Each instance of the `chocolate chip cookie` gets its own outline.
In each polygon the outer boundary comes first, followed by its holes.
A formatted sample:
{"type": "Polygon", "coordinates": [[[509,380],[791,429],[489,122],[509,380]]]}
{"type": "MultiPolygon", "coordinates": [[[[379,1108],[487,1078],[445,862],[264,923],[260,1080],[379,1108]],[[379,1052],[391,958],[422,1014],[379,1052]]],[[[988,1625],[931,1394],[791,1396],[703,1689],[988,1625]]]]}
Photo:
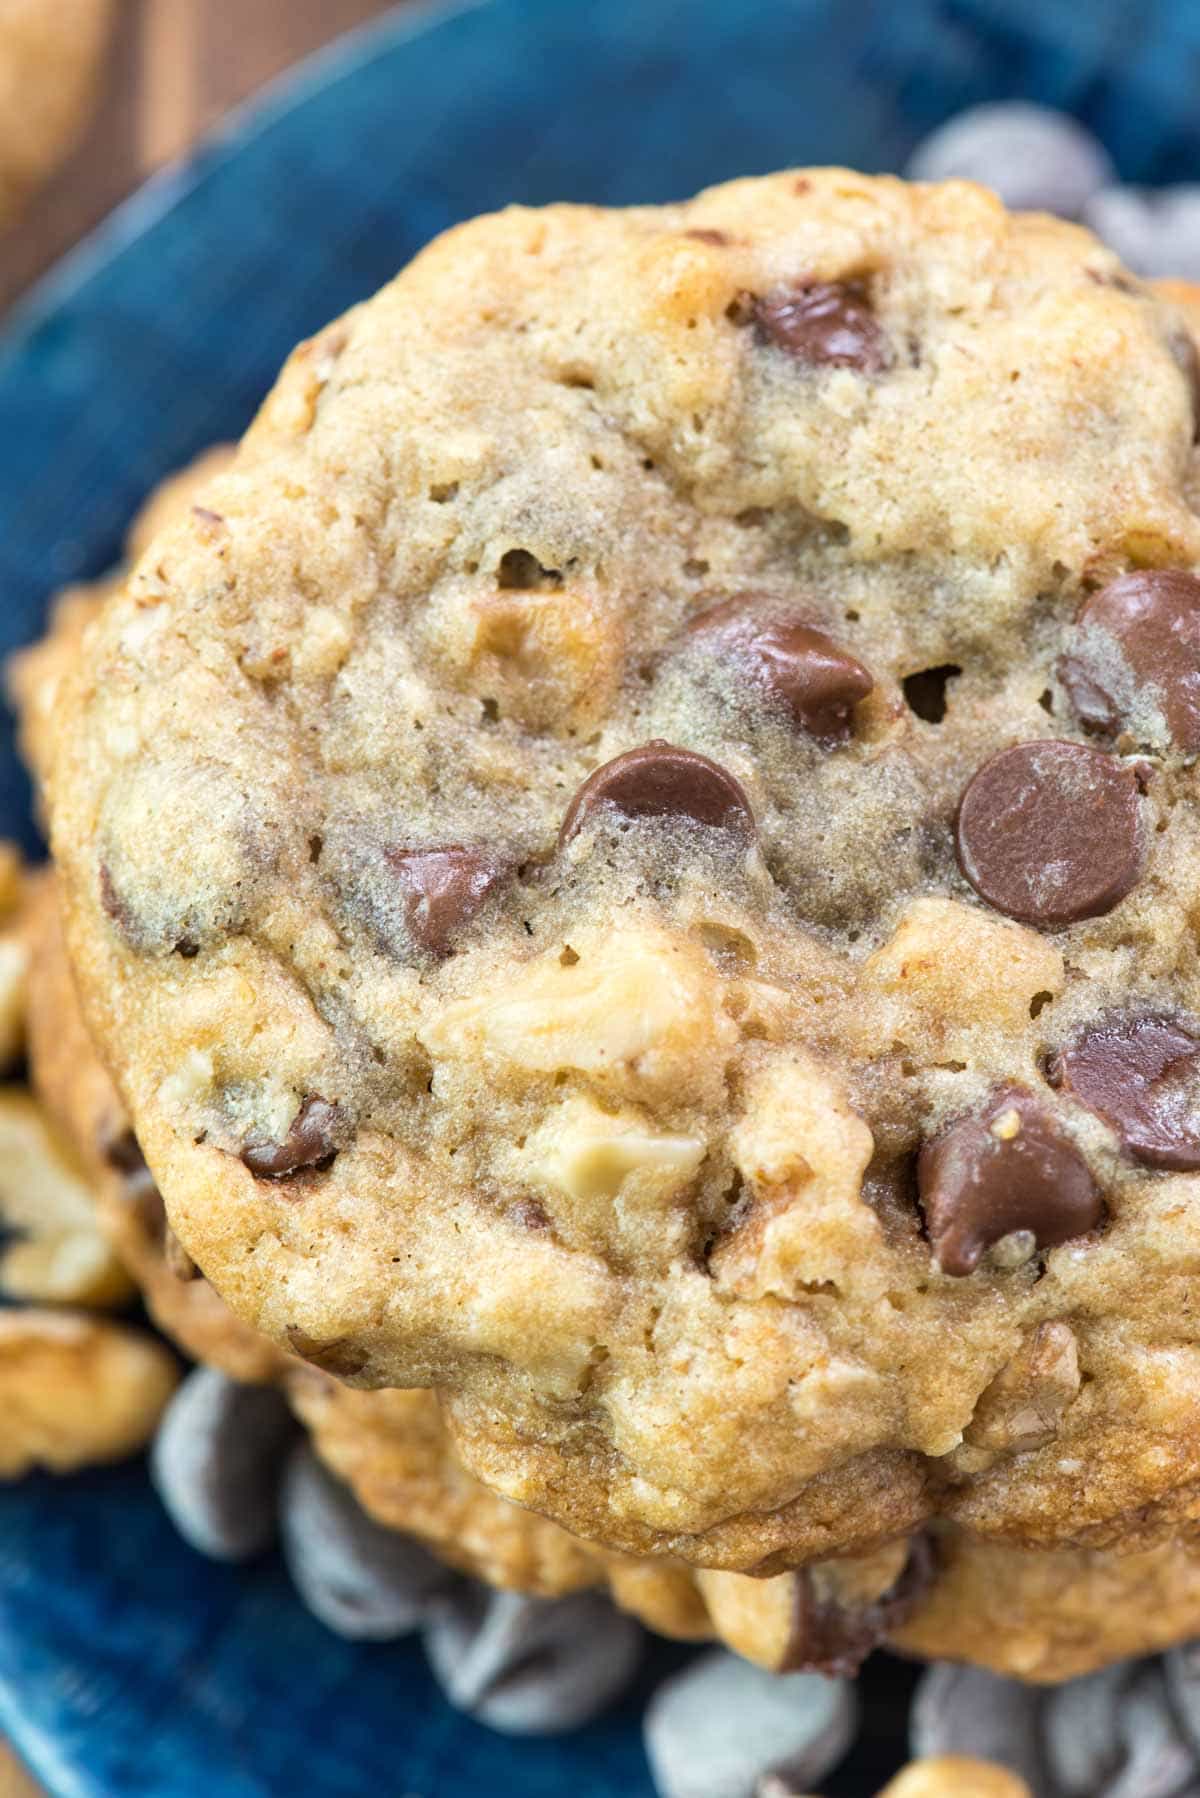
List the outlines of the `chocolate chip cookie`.
{"type": "MultiPolygon", "coordinates": [[[[100,1219],[136,1275],[155,1318],[173,1339],[194,1355],[245,1380],[281,1380],[318,1453],[380,1524],[426,1543],[443,1561],[495,1586],[553,1597],[600,1586],[654,1631],[682,1640],[719,1639],[749,1660],[774,1671],[817,1667],[849,1673],[881,1643],[929,1658],[965,1660],[1029,1680],[1055,1682],[1191,1637],[1200,1626],[1200,1555],[1170,1538],[1138,1553],[1027,1548],[982,1540],[946,1526],[931,1540],[901,1538],[866,1556],[822,1563],[765,1579],[693,1568],[672,1558],[625,1556],[577,1539],[553,1522],[500,1497],[467,1472],[451,1441],[434,1394],[428,1391],[357,1391],[281,1352],[230,1313],[196,1268],[181,1263],[158,1198],[80,1017],[62,943],[52,881],[33,882],[33,950],[29,982],[31,1072],[56,1117],[90,1167],[100,1219]]],[[[1068,1346],[1051,1334],[1042,1347],[1043,1373],[1068,1346]]],[[[1002,1393],[990,1401],[994,1430],[1005,1411],[1002,1393]]],[[[977,1422],[977,1435],[987,1431],[987,1407],[977,1422]]]]}
{"type": "Polygon", "coordinates": [[[1193,946],[1200,887],[1188,594],[1200,595],[1196,355],[1183,317],[1079,227],[1006,211],[970,184],[918,186],[823,169],[728,185],[668,209],[507,211],[441,238],[385,291],[296,351],[227,474],[153,544],[90,632],[57,701],[49,805],[83,1000],[183,1247],[241,1318],[351,1384],[439,1388],[463,1464],[496,1490],[611,1548],[763,1573],[879,1546],[941,1516],[1003,1539],[1048,1544],[1149,1540],[1200,1512],[1200,1348],[1195,1309],[1200,991],[1193,946]]]}
{"type": "Polygon", "coordinates": [[[0,0],[0,228],[6,224],[30,191],[53,170],[72,147],[86,119],[115,10],[112,0],[0,0]]]}
{"type": "Polygon", "coordinates": [[[1029,1681],[1054,1684],[1192,1638],[1200,1627],[1200,1554],[1193,1543],[1169,1538],[1139,1551],[1031,1548],[978,1538],[953,1526],[940,1526],[931,1536],[895,1541],[869,1555],[830,1561],[766,1578],[689,1567],[672,1559],[619,1556],[572,1538],[547,1520],[502,1501],[465,1472],[428,1392],[354,1392],[329,1376],[298,1370],[287,1379],[292,1401],[321,1455],[377,1521],[420,1538],[451,1563],[495,1585],[555,1595],[606,1582],[616,1600],[661,1634],[690,1640],[713,1636],[751,1661],[776,1672],[816,1668],[850,1674],[880,1644],[927,1659],[960,1660],[1029,1681]]]}

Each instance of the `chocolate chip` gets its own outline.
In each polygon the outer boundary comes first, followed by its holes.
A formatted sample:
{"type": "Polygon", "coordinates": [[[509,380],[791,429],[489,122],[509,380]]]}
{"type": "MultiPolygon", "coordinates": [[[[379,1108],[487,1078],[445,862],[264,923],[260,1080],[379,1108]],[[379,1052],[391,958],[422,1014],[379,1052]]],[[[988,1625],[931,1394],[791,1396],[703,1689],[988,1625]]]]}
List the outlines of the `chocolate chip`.
{"type": "Polygon", "coordinates": [[[394,1639],[420,1627],[439,1598],[453,1590],[458,1577],[406,1535],[375,1522],[359,1506],[352,1492],[323,1467],[307,1442],[294,1450],[286,1471],[280,1501],[282,1545],[288,1571],[306,1606],[329,1628],[349,1640],[381,1641],[394,1639]]]}
{"type": "Polygon", "coordinates": [[[403,890],[405,922],[411,937],[422,947],[439,958],[450,953],[454,938],[476,915],[506,871],[506,864],[499,858],[478,847],[455,845],[442,847],[387,851],[387,861],[398,877],[403,890]]]}
{"type": "Polygon", "coordinates": [[[718,1649],[693,1659],[654,1690],[644,1715],[644,1741],[653,1776],[653,1789],[663,1798],[765,1798],[779,1780],[787,1792],[813,1792],[845,1754],[856,1733],[858,1709],[852,1685],[811,1674],[778,1675],[718,1649]]]}
{"type": "Polygon", "coordinates": [[[344,1121],[342,1109],[314,1093],[303,1101],[285,1138],[280,1142],[265,1138],[253,1138],[244,1145],[240,1155],[244,1165],[258,1178],[280,1179],[307,1168],[323,1170],[331,1164],[339,1150],[344,1121]]]}
{"type": "Polygon", "coordinates": [[[1051,739],[1021,744],[994,754],[978,771],[963,794],[957,821],[957,854],[964,875],[982,898],[998,910],[1025,923],[1051,928],[1108,912],[1134,887],[1142,870],[1144,849],[1138,806],[1139,788],[1136,772],[1096,749],[1051,739]]]}
{"type": "Polygon", "coordinates": [[[1187,753],[1200,752],[1200,578],[1180,569],[1154,569],[1123,575],[1089,598],[1078,617],[1074,643],[1059,663],[1059,674],[1081,721],[1089,728],[1111,733],[1130,721],[1144,694],[1161,716],[1172,745],[1187,753]]]}
{"type": "Polygon", "coordinates": [[[1016,1086],[995,1092],[982,1113],[961,1119],[922,1147],[918,1161],[918,1192],[935,1258],[944,1273],[960,1278],[973,1272],[987,1249],[1015,1232],[1031,1231],[1040,1250],[1088,1233],[1104,1215],[1101,1198],[1086,1162],[1031,1093],[1016,1086]]]}
{"type": "Polygon", "coordinates": [[[514,1735],[547,1735],[577,1727],[605,1710],[632,1681],[641,1658],[643,1637],[636,1623],[595,1592],[579,1592],[554,1600],[464,1583],[435,1612],[426,1628],[424,1642],[431,1669],[449,1703],[494,1729],[514,1735]]]}
{"type": "Polygon", "coordinates": [[[850,735],[852,708],[874,688],[873,678],[861,662],[804,619],[756,615],[756,598],[750,593],[736,596],[704,612],[691,623],[688,631],[729,653],[767,694],[787,709],[796,728],[827,742],[843,740],[850,735]]]}
{"type": "MultiPolygon", "coordinates": [[[[912,1752],[921,1757],[970,1756],[1001,1763],[1026,1778],[1031,1792],[1063,1796],[1051,1782],[1042,1735],[1043,1713],[1056,1688],[1034,1686],[975,1667],[942,1662],[933,1664],[923,1675],[910,1710],[909,1723],[912,1752]]],[[[1100,1783],[1074,1790],[1073,1798],[1103,1798],[1100,1783]]],[[[1119,1765],[1118,1754],[1107,1765],[1119,1765]]]]}
{"type": "Polygon", "coordinates": [[[1050,1079],[1113,1127],[1134,1159],[1154,1167],[1184,1171],[1200,1170],[1200,1037],[1170,1016],[1148,1015],[1110,1020],[1086,1032],[1052,1061],[1050,1079]]]}
{"type": "Polygon", "coordinates": [[[1197,1792],[1198,1756],[1189,1738],[1192,1716],[1172,1702],[1179,1696],[1166,1678],[1166,1657],[1120,1663],[1044,1691],[1040,1723],[1047,1762],[1047,1780],[1034,1790],[1101,1798],[1185,1798],[1197,1792]]]}
{"type": "Polygon", "coordinates": [[[283,1396],[272,1387],[237,1384],[214,1369],[200,1368],[188,1375],[167,1408],[151,1452],[151,1474],[156,1488],[176,1528],[193,1547],[210,1558],[231,1562],[242,1561],[264,1550],[276,1535],[276,1500],[286,1456],[300,1431],[283,1396]]]}
{"type": "Polygon", "coordinates": [[[913,1539],[907,1560],[897,1581],[888,1591],[868,1603],[850,1604],[838,1597],[818,1570],[802,1569],[794,1577],[795,1593],[792,1635],[778,1672],[812,1671],[852,1679],[870,1653],[910,1616],[932,1583],[935,1570],[933,1552],[927,1537],[920,1535],[913,1539]]]}
{"type": "Polygon", "coordinates": [[[1107,737],[1115,737],[1120,727],[1120,708],[1112,696],[1089,672],[1083,659],[1079,655],[1065,654],[1059,659],[1057,667],[1058,676],[1069,696],[1075,715],[1087,733],[1107,737]]]}
{"type": "Polygon", "coordinates": [[[699,754],[656,739],[602,764],[582,785],[569,806],[560,830],[559,847],[564,846],[600,808],[630,817],[678,817],[749,836],[753,834],[754,822],[749,800],[737,780],[720,765],[699,754]]]}
{"type": "Polygon", "coordinates": [[[797,283],[755,300],[752,314],[760,337],[809,365],[845,367],[868,373],[886,371],[892,360],[890,348],[872,309],[865,286],[859,281],[824,283],[797,283]]]}
{"type": "Polygon", "coordinates": [[[728,245],[730,241],[728,234],[721,230],[709,228],[689,228],[683,234],[690,238],[717,247],[723,247],[728,245]]]}

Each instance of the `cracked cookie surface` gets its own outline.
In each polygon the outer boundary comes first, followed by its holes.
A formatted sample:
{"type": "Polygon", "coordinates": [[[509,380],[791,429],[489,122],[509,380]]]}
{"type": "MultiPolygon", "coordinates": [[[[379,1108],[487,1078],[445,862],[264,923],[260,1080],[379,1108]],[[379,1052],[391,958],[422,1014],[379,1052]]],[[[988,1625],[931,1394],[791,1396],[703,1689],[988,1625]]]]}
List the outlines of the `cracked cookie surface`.
{"type": "Polygon", "coordinates": [[[1200,849],[1184,670],[1169,657],[1180,586],[1200,562],[1194,495],[1197,361],[1182,317],[1078,228],[1005,211],[986,193],[813,171],[730,185],[666,210],[510,212],[449,233],[385,291],[295,353],[229,472],[153,544],[91,631],[58,699],[48,796],[83,999],[185,1250],[239,1315],[315,1365],[359,1386],[437,1386],[464,1463],[497,1490],[613,1547],[762,1572],[876,1544],[938,1516],[1035,1544],[1149,1540],[1200,1510],[1200,1348],[1193,1325],[1198,1196],[1190,1147],[1200,1006],[1194,951],[1200,849]],[[1134,1125],[1094,1096],[1147,1017],[1162,1021],[1134,1125]],[[1135,620],[1112,584],[1135,574],[1150,594],[1135,620]],[[1146,1110],[1175,1159],[1141,1153],[1146,1110]]]}

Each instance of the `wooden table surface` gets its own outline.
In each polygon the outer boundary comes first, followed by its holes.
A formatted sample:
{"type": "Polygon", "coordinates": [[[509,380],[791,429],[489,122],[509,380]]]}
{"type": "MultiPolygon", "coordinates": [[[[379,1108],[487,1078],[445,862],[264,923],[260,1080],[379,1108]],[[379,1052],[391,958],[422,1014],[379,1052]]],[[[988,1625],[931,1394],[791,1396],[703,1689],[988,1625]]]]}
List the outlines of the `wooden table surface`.
{"type": "MultiPolygon", "coordinates": [[[[324,42],[388,9],[386,0],[118,0],[119,18],[95,114],[77,151],[30,205],[0,245],[0,312],[156,168],[173,159],[227,110],[324,42]]],[[[45,1798],[4,1745],[0,1741],[0,1798],[45,1798]]]]}
{"type": "Polygon", "coordinates": [[[117,0],[118,21],[99,100],[85,139],[67,163],[34,200],[0,245],[0,311],[150,173],[179,154],[216,119],[302,57],[339,34],[389,9],[384,0],[117,0]]]}

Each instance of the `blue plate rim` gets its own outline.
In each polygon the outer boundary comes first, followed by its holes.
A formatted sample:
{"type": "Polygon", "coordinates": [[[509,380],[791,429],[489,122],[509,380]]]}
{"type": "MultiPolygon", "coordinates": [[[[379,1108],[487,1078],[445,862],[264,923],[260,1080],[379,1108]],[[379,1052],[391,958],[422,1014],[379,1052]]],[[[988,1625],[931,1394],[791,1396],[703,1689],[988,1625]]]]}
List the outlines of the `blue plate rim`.
{"type": "Polygon", "coordinates": [[[210,175],[252,140],[302,105],[317,91],[324,91],[352,77],[381,53],[421,36],[451,19],[492,6],[496,0],[398,0],[383,13],[345,32],[286,69],[221,117],[192,147],[147,177],[20,295],[0,321],[0,360],[19,354],[27,342],[55,311],[75,297],[97,272],[192,195],[210,175]]]}

